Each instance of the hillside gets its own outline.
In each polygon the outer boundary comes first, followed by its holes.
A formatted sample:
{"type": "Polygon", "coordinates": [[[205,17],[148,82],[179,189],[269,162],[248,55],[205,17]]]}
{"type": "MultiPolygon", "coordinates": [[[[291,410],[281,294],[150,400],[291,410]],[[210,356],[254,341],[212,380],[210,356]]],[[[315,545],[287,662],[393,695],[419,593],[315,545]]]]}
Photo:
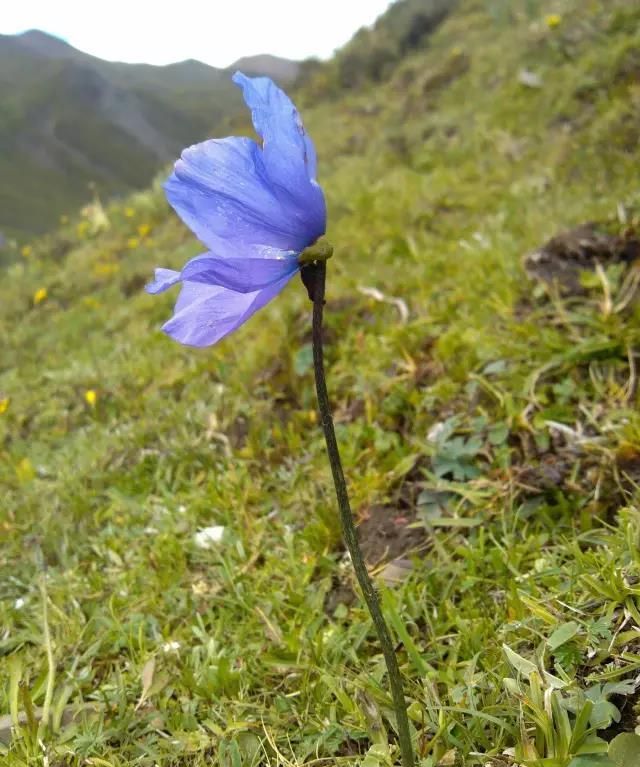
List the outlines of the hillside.
{"type": "Polygon", "coordinates": [[[379,82],[387,78],[400,61],[414,50],[426,48],[433,33],[457,5],[457,0],[397,0],[372,25],[361,28],[347,45],[340,49],[328,63],[309,60],[301,63],[299,79],[305,86],[301,97],[309,104],[334,97],[341,92],[358,89],[366,83],[379,82]]]}
{"type": "Polygon", "coordinates": [[[238,70],[252,76],[266,75],[284,86],[291,84],[297,79],[300,69],[300,62],[293,61],[274,56],[270,54],[262,54],[253,56],[241,58],[229,67],[229,71],[233,72],[238,70]]]}
{"type": "MultiPolygon", "coordinates": [[[[213,68],[195,60],[165,66],[135,65],[100,60],[38,30],[14,36],[0,36],[0,149],[0,231],[6,236],[22,237],[47,230],[92,197],[95,188],[103,199],[147,186],[157,171],[177,155],[182,147],[206,137],[227,118],[241,109],[241,100],[229,77],[229,71],[213,68]]],[[[267,74],[285,85],[296,78],[297,63],[263,55],[245,60],[256,73],[267,74]]]]}
{"type": "MultiPolygon", "coordinates": [[[[640,7],[625,0],[494,2],[460,0],[428,36],[353,89],[334,81],[335,61],[299,94],[306,128],[316,144],[335,253],[328,266],[327,331],[328,382],[359,533],[395,636],[421,767],[634,767],[638,762],[640,635],[640,420],[638,407],[640,208],[640,7]],[[628,757],[608,744],[626,733],[628,757]]],[[[211,350],[178,347],[158,330],[171,313],[175,295],[149,296],[142,290],[156,266],[178,268],[202,247],[168,208],[159,181],[146,191],[86,212],[35,243],[6,273],[0,291],[0,755],[4,766],[270,767],[352,765],[391,767],[397,754],[385,673],[373,628],[358,598],[342,544],[315,402],[310,353],[310,303],[297,280],[239,331],[211,350]],[[51,732],[38,731],[37,719],[50,689],[55,717],[51,732]]]]}

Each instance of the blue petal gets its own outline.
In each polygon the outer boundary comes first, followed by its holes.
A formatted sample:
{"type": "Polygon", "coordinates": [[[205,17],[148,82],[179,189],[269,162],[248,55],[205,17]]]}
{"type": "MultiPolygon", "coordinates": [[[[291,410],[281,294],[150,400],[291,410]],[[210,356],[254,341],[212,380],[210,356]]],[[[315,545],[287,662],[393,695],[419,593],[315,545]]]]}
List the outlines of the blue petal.
{"type": "Polygon", "coordinates": [[[145,286],[146,293],[157,294],[163,292],[178,282],[181,278],[180,272],[174,270],[162,268],[156,268],[155,273],[154,280],[145,286]]]}
{"type": "Polygon", "coordinates": [[[185,282],[175,307],[174,316],[163,327],[163,331],[175,340],[188,346],[203,347],[212,345],[240,326],[281,291],[293,275],[288,275],[279,281],[263,289],[249,293],[238,293],[219,286],[213,286],[192,282],[185,282]]]}
{"type": "Polygon", "coordinates": [[[326,223],[326,207],[323,193],[316,181],[316,153],[312,140],[307,135],[297,109],[287,95],[267,77],[250,78],[237,71],[232,80],[242,88],[245,101],[251,110],[255,130],[263,139],[264,165],[270,179],[278,188],[279,197],[290,201],[298,209],[298,215],[304,218],[314,241],[325,233],[326,223]]]}
{"type": "Polygon", "coordinates": [[[204,254],[193,259],[187,263],[181,273],[180,278],[186,282],[194,282],[220,286],[241,293],[250,293],[281,281],[285,277],[289,278],[300,268],[296,255],[280,258],[219,258],[211,254],[204,254]]]}
{"type": "Polygon", "coordinates": [[[316,239],[307,221],[301,218],[293,201],[277,195],[265,171],[261,148],[249,138],[228,138],[203,142],[185,149],[165,187],[168,200],[183,220],[210,250],[223,257],[253,256],[260,257],[270,250],[301,251],[316,239]]]}

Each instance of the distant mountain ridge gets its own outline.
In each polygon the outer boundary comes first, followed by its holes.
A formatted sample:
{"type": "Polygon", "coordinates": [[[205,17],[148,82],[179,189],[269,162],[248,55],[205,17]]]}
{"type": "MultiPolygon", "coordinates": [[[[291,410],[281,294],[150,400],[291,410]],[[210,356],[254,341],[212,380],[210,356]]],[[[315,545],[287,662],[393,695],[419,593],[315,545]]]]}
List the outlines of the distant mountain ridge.
{"type": "Polygon", "coordinates": [[[251,75],[266,75],[277,81],[285,83],[294,81],[297,77],[300,70],[300,64],[299,62],[281,58],[268,54],[255,55],[257,56],[245,57],[239,59],[231,65],[230,70],[239,70],[251,75]]]}
{"type": "MultiPolygon", "coordinates": [[[[218,69],[192,59],[164,66],[104,61],[74,48],[64,41],[36,29],[17,35],[0,35],[0,231],[6,235],[22,237],[44,231],[57,223],[59,217],[83,204],[89,197],[92,183],[106,197],[146,186],[158,169],[177,156],[182,148],[211,134],[222,121],[241,110],[241,97],[230,76],[232,68],[218,69]]],[[[296,79],[299,64],[267,54],[240,59],[234,66],[250,73],[268,75],[285,86],[296,79]]]]}

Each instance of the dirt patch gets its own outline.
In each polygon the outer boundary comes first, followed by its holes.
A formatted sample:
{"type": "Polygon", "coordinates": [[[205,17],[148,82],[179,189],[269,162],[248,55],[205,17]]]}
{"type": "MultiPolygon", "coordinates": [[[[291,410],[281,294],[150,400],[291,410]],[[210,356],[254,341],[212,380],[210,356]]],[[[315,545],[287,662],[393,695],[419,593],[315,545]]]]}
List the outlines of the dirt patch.
{"type": "Polygon", "coordinates": [[[357,600],[356,594],[350,582],[344,582],[335,576],[332,581],[331,589],[326,595],[324,602],[324,610],[326,614],[333,615],[338,607],[342,605],[350,608],[357,600]]]}
{"type": "MultiPolygon", "coordinates": [[[[318,767],[335,767],[337,758],[344,758],[363,757],[367,752],[371,746],[371,742],[368,738],[356,739],[346,735],[345,738],[335,746],[335,749],[330,757],[316,757],[312,762],[318,767]]],[[[330,741],[325,742],[325,750],[331,750],[330,741]]]]}
{"type": "Polygon", "coordinates": [[[536,465],[528,465],[521,467],[517,470],[517,480],[524,495],[538,495],[561,489],[566,489],[566,483],[577,458],[576,454],[571,456],[561,453],[551,452],[540,456],[536,465]]]}
{"type": "MultiPolygon", "coordinates": [[[[612,461],[605,461],[600,453],[592,451],[585,445],[566,438],[563,434],[550,429],[551,442],[545,450],[538,449],[529,434],[519,434],[512,442],[512,477],[521,500],[547,499],[553,506],[561,496],[577,498],[583,501],[588,499],[587,506],[593,514],[606,519],[613,519],[618,510],[626,503],[632,484],[622,476],[621,463],[617,461],[617,470],[612,461]]],[[[640,470],[640,457],[635,470],[640,470]]]]}
{"type": "Polygon", "coordinates": [[[125,297],[129,297],[135,294],[141,293],[145,285],[145,284],[149,282],[149,274],[135,274],[123,282],[121,286],[121,291],[125,297]]]}
{"type": "Polygon", "coordinates": [[[640,486],[640,451],[632,445],[626,444],[621,447],[616,456],[616,466],[622,487],[627,491],[631,492],[640,486]]]}
{"type": "Polygon", "coordinates": [[[640,695],[636,693],[630,696],[614,695],[611,698],[611,703],[617,707],[621,714],[621,718],[619,722],[615,723],[607,729],[598,731],[598,735],[608,742],[610,742],[618,735],[624,733],[635,732],[636,727],[640,724],[640,695]]]}
{"type": "Polygon", "coordinates": [[[418,84],[418,86],[423,95],[430,95],[448,86],[462,75],[467,72],[470,66],[470,60],[469,56],[462,52],[457,52],[450,56],[448,60],[439,66],[426,71],[422,76],[418,84]]]}
{"type": "Polygon", "coordinates": [[[245,416],[239,415],[230,423],[226,430],[226,435],[232,448],[237,450],[242,448],[246,443],[250,428],[250,422],[245,416]]]}
{"type": "Polygon", "coordinates": [[[397,511],[387,506],[374,506],[369,509],[365,518],[358,527],[358,539],[368,566],[376,566],[383,562],[404,558],[413,553],[418,553],[426,547],[427,541],[427,533],[422,526],[411,527],[416,520],[416,508],[397,511]]]}
{"type": "MultiPolygon", "coordinates": [[[[423,554],[428,545],[428,536],[424,527],[411,525],[417,521],[417,504],[408,500],[414,498],[418,490],[406,489],[403,493],[405,500],[394,507],[379,505],[373,506],[366,510],[362,521],[357,528],[358,541],[369,570],[376,570],[378,575],[389,584],[403,579],[411,570],[410,556],[423,554]],[[388,563],[385,568],[380,568],[384,563],[388,563]]],[[[324,608],[327,615],[333,615],[339,605],[352,606],[357,598],[352,585],[352,580],[344,581],[335,577],[330,590],[325,597],[324,608]]]]}
{"type": "MultiPolygon", "coordinates": [[[[371,745],[369,739],[357,740],[347,737],[338,748],[336,752],[336,757],[342,757],[363,756],[367,751],[371,745]]],[[[327,761],[327,765],[336,763],[327,761]]]]}
{"type": "Polygon", "coordinates": [[[587,292],[580,280],[582,272],[595,270],[598,263],[604,268],[616,263],[632,264],[640,259],[640,238],[633,230],[629,230],[620,235],[608,233],[603,226],[596,223],[589,222],[554,236],[540,248],[524,258],[524,267],[529,277],[548,285],[555,285],[562,295],[583,295],[587,292]]]}

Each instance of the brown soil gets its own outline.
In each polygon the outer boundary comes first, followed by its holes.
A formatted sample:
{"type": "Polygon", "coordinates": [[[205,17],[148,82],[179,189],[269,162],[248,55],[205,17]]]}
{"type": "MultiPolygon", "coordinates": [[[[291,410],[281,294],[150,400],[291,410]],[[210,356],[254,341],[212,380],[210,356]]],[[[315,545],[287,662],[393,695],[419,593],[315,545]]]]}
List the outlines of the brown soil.
{"type": "Polygon", "coordinates": [[[584,295],[586,291],[579,280],[582,272],[595,269],[598,263],[603,267],[616,263],[631,264],[640,259],[640,239],[634,231],[630,230],[620,235],[614,235],[606,232],[602,226],[590,222],[556,235],[536,251],[526,256],[524,260],[524,267],[530,277],[548,285],[555,285],[563,295],[584,295]]]}
{"type": "Polygon", "coordinates": [[[127,279],[121,286],[122,294],[127,297],[140,293],[144,287],[145,284],[149,282],[149,275],[137,274],[127,279]]]}
{"type": "Polygon", "coordinates": [[[640,485],[640,453],[634,446],[626,444],[621,447],[616,456],[616,465],[619,472],[622,484],[625,488],[630,490],[640,485]]]}
{"type": "MultiPolygon", "coordinates": [[[[417,519],[417,507],[415,503],[406,502],[419,491],[410,489],[413,483],[405,482],[401,489],[401,493],[397,506],[373,506],[367,510],[363,520],[357,527],[358,540],[369,570],[376,569],[384,563],[398,563],[400,573],[404,566],[408,573],[410,569],[409,556],[422,554],[427,547],[428,541],[426,530],[422,526],[410,527],[417,519]]],[[[356,600],[351,579],[343,581],[335,577],[331,589],[325,599],[324,609],[328,615],[332,615],[340,604],[350,607],[356,600]]]]}
{"type": "Polygon", "coordinates": [[[640,695],[636,692],[633,696],[621,696],[615,695],[611,697],[611,701],[619,710],[621,714],[620,722],[615,723],[606,730],[599,730],[597,734],[609,743],[618,735],[624,733],[633,733],[640,722],[639,712],[640,695]]]}
{"type": "Polygon", "coordinates": [[[413,553],[418,553],[425,548],[427,541],[427,535],[423,526],[409,527],[416,519],[416,513],[415,508],[398,512],[389,507],[383,506],[374,506],[369,509],[366,517],[358,527],[358,537],[365,559],[370,567],[400,558],[404,558],[413,553]]]}
{"type": "Polygon", "coordinates": [[[517,481],[525,495],[535,495],[558,489],[564,489],[565,483],[568,478],[575,463],[575,459],[566,454],[551,452],[539,457],[536,465],[529,464],[519,468],[517,472],[517,481]]]}
{"type": "Polygon", "coordinates": [[[520,497],[530,499],[541,497],[553,498],[558,491],[568,496],[575,495],[593,498],[589,505],[592,512],[607,519],[612,517],[627,501],[629,495],[640,482],[640,455],[631,447],[627,450],[623,449],[617,454],[615,467],[610,461],[603,462],[602,455],[566,441],[562,435],[554,434],[547,450],[538,450],[532,440],[528,440],[526,435],[519,435],[520,440],[514,440],[512,472],[520,497]],[[597,486],[599,491],[596,501],[594,493],[597,486]]]}

